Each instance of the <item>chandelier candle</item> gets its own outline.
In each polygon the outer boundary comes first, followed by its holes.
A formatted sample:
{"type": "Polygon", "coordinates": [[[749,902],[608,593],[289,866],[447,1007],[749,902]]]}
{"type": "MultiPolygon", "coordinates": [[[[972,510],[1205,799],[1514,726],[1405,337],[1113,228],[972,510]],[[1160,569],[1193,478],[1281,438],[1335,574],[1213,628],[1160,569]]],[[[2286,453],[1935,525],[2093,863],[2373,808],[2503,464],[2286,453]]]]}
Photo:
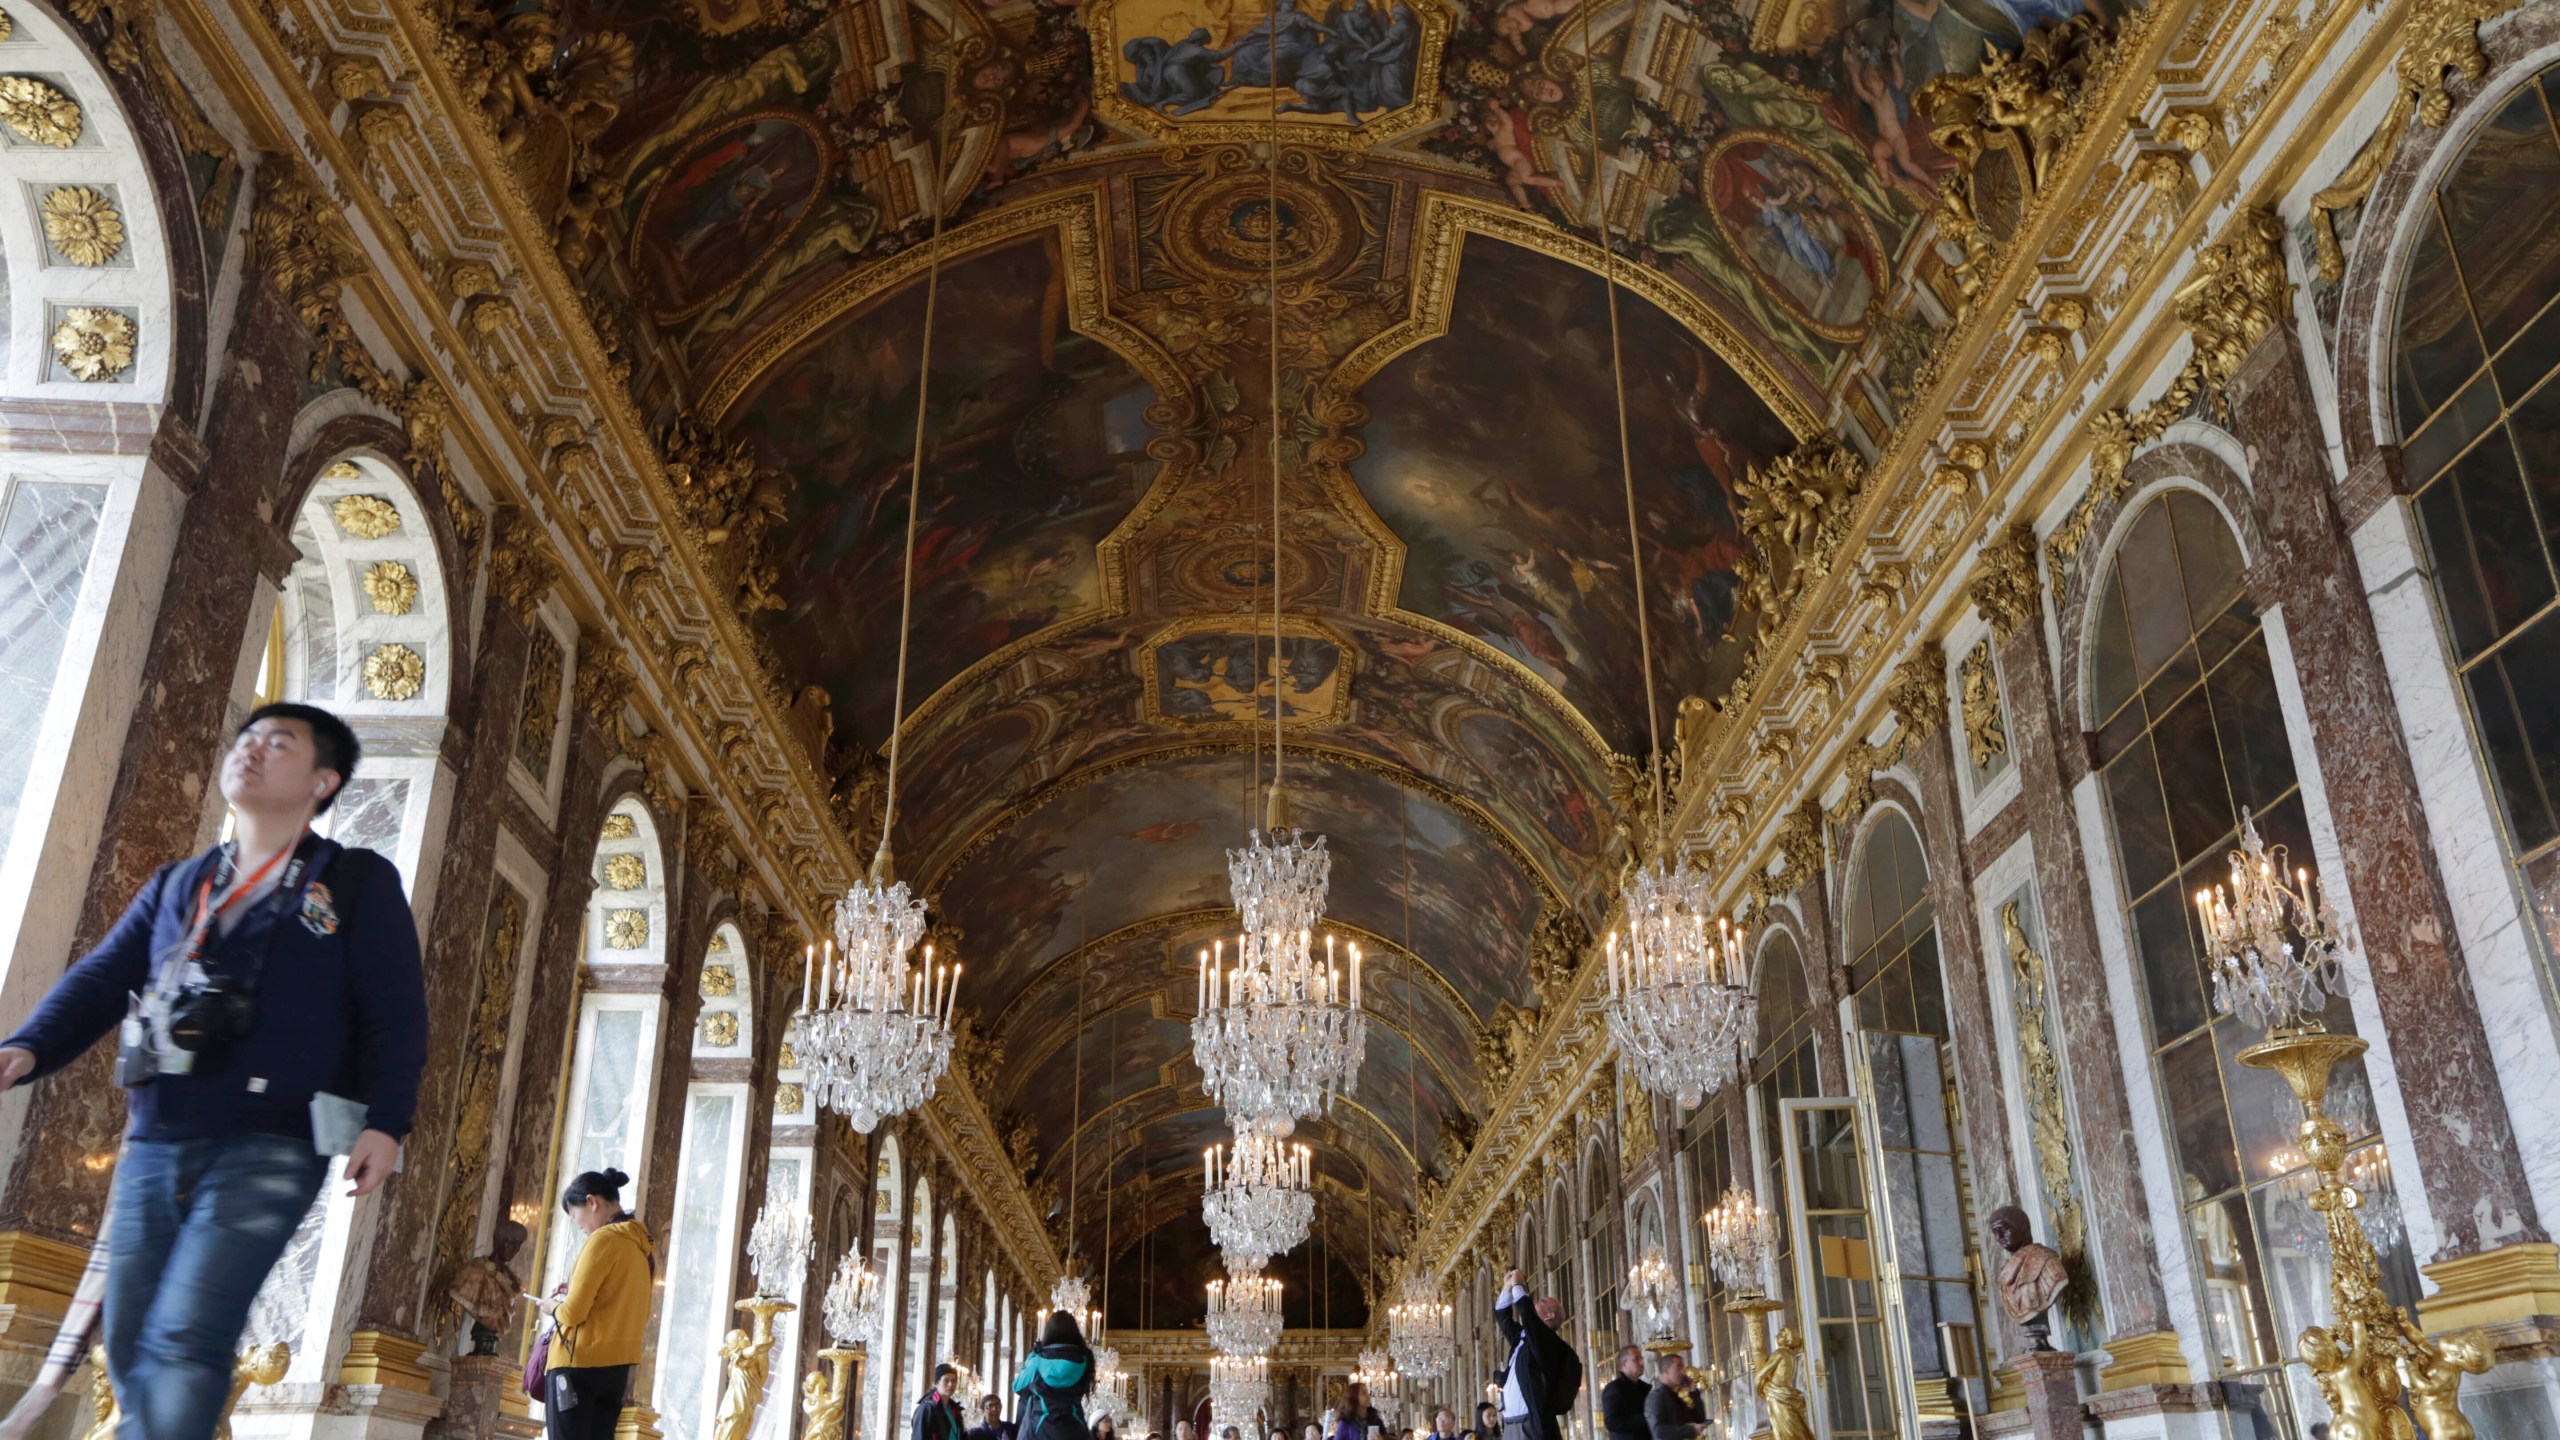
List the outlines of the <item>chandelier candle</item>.
{"type": "Polygon", "coordinates": [[[928,1100],[949,1063],[953,1044],[952,1022],[961,965],[935,965],[933,945],[925,945],[921,965],[910,968],[908,959],[925,928],[925,906],[903,883],[872,878],[850,888],[835,907],[833,934],[807,958],[816,975],[814,994],[804,973],[803,1009],[792,1021],[792,1040],[808,1071],[808,1085],[820,1104],[847,1115],[857,1132],[869,1133],[883,1117],[910,1110],[928,1100]]]}
{"type": "Polygon", "coordinates": [[[1293,1249],[1307,1235],[1314,1211],[1311,1150],[1302,1144],[1292,1147],[1269,1135],[1249,1132],[1238,1135],[1232,1148],[1217,1145],[1204,1151],[1203,1216],[1212,1238],[1225,1253],[1232,1270],[1247,1273],[1259,1270],[1269,1257],[1293,1249]]]}
{"type": "Polygon", "coordinates": [[[1320,959],[1313,945],[1329,887],[1330,858],[1323,838],[1277,828],[1251,831],[1247,847],[1228,851],[1231,891],[1243,925],[1233,965],[1228,964],[1222,940],[1200,954],[1192,1032],[1194,1058],[1202,1070],[1204,1090],[1224,1110],[1237,1133],[1285,1136],[1299,1119],[1323,1113],[1355,1084],[1365,1047],[1365,1020],[1360,1009],[1362,956],[1358,945],[1347,946],[1347,967],[1329,935],[1320,959]]]}
{"type": "Polygon", "coordinates": [[[1258,1274],[1231,1270],[1227,1280],[1208,1282],[1206,1330],[1213,1346],[1224,1356],[1266,1356],[1276,1344],[1282,1328],[1282,1282],[1258,1274]]]}
{"type": "Polygon", "coordinates": [[[1399,1301],[1389,1310],[1390,1349],[1396,1369],[1419,1380],[1430,1380],[1446,1372],[1454,1361],[1453,1307],[1439,1299],[1439,1289],[1423,1274],[1408,1274],[1402,1282],[1399,1301]]]}
{"type": "Polygon", "coordinates": [[[1710,930],[1706,875],[1656,860],[1641,868],[1626,892],[1627,931],[1623,942],[1614,930],[1606,942],[1609,993],[1604,1010],[1611,1035],[1642,1088],[1692,1109],[1736,1075],[1757,1027],[1757,999],[1746,984],[1745,933],[1719,915],[1710,930]]]}

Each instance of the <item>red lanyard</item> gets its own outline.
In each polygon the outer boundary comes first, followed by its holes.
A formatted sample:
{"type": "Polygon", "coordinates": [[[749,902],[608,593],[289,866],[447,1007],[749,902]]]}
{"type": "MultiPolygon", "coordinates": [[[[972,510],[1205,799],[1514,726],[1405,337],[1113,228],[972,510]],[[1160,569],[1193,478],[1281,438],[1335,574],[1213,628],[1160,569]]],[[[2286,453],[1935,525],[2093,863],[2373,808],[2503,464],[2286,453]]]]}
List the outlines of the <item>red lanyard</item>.
{"type": "Polygon", "coordinates": [[[226,891],[223,900],[207,914],[207,907],[211,900],[214,875],[209,871],[200,887],[198,913],[194,928],[197,947],[201,946],[203,937],[210,925],[217,923],[228,910],[245,898],[288,856],[299,851],[306,830],[251,873],[238,879],[226,891]]]}

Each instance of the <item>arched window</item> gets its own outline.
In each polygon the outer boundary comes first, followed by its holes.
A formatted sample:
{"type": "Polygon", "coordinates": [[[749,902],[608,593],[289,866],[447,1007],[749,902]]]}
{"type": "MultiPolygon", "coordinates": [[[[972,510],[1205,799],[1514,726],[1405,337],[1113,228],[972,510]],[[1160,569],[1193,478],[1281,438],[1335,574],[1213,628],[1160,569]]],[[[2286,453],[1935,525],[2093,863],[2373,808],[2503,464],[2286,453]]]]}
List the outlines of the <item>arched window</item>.
{"type": "Polygon", "coordinates": [[[901,1149],[894,1134],[881,1137],[874,1172],[871,1264],[878,1274],[882,1301],[878,1333],[871,1344],[866,1379],[867,1434],[887,1435],[895,1412],[901,1367],[903,1271],[906,1191],[904,1181],[901,1149]]]}
{"type": "Polygon", "coordinates": [[[746,1001],[753,989],[742,938],[731,924],[715,929],[696,981],[704,1001],[691,1040],[692,1077],[687,1086],[673,1221],[668,1240],[654,1404],[669,1440],[696,1440],[710,1431],[720,1389],[719,1346],[729,1324],[735,1288],[744,1159],[752,1094],[746,1071],[751,1033],[746,1001]]]}
{"type": "MultiPolygon", "coordinates": [[[[2310,842],[2265,637],[2241,586],[2242,560],[2232,532],[2202,494],[2172,488],[2143,506],[2124,530],[2097,596],[2089,673],[2090,714],[2159,1093],[2183,1204],[2187,1244],[2217,1370],[2281,1398],[2286,1387],[2270,1383],[2300,1330],[2326,1314],[2325,1232],[2307,1206],[2311,1178],[2294,1143],[2300,1112],[2279,1080],[2233,1058],[2249,1038],[2235,1018],[2215,1015],[2196,937],[2192,894],[2226,877],[2243,807],[2254,813],[2261,835],[2307,863],[2310,842]]],[[[2374,1141],[2373,1104],[2360,1064],[2342,1067],[2329,1109],[2360,1145],[2374,1141]]],[[[2414,1304],[2414,1282],[2403,1234],[2376,1234],[2397,1299],[2414,1304]]],[[[2364,1178],[2380,1178],[2378,1144],[2349,1163],[2364,1178]]],[[[2353,1030],[2348,1004],[2334,1000],[2325,1018],[2333,1031],[2353,1030]]]]}
{"type": "Polygon", "coordinates": [[[936,1329],[939,1352],[935,1360],[966,1364],[961,1347],[958,1298],[960,1269],[958,1232],[955,1212],[946,1209],[942,1221],[936,1329]]]}
{"type": "MultiPolygon", "coordinates": [[[[291,535],[299,552],[256,643],[256,679],[241,708],[285,700],[320,705],[345,717],[363,747],[358,770],[313,827],[346,846],[373,850],[392,861],[415,897],[441,768],[434,750],[414,738],[441,728],[452,647],[444,579],[431,527],[404,475],[372,456],[355,456],[324,468],[297,512],[291,535]],[[373,658],[385,650],[401,660],[397,666],[373,658]]],[[[286,1343],[296,1358],[287,1378],[294,1383],[323,1379],[335,1320],[333,1304],[312,1297],[334,1297],[345,1278],[354,1208],[340,1185],[325,1185],[253,1304],[247,1343],[286,1343]]],[[[488,943],[513,943],[516,951],[500,973],[517,978],[540,885],[502,878],[488,943]]],[[[493,1098],[507,1068],[503,1055],[476,1059],[468,1083],[486,1087],[493,1098]]],[[[485,1150],[502,1155],[511,1114],[493,1105],[485,1150]]],[[[470,1253],[481,1253],[495,1216],[482,1214],[470,1253]]]]}
{"type": "Polygon", "coordinates": [[[2548,72],[2516,93],[2475,135],[2419,214],[2401,295],[2392,378],[2406,479],[2416,499],[2448,640],[2521,882],[2536,914],[2546,959],[2560,954],[2560,678],[2560,583],[2555,583],[2560,527],[2560,387],[2547,383],[2560,364],[2560,310],[2548,305],[2560,288],[2560,259],[2536,242],[2560,216],[2560,138],[2555,138],[2551,96],[2560,76],[2548,72]]]}
{"type": "Polygon", "coordinates": [[[907,1393],[901,1400],[919,1396],[931,1385],[932,1368],[936,1360],[932,1327],[936,1279],[933,1261],[935,1215],[930,1181],[920,1175],[914,1185],[907,1257],[909,1280],[905,1299],[907,1370],[907,1393]]]}
{"type": "Polygon", "coordinates": [[[1756,984],[1759,1007],[1759,1040],[1751,1071],[1757,1078],[1750,1095],[1757,1157],[1750,1162],[1763,1167],[1756,1189],[1760,1201],[1779,1222],[1772,1264],[1779,1297],[1794,1300],[1793,1227],[1783,1219],[1793,1213],[1784,1159],[1782,1108],[1786,1100],[1818,1097],[1822,1092],[1815,1048],[1812,1044],[1813,1009],[1800,949],[1792,935],[1775,930],[1761,947],[1756,984]]]}
{"type": "MultiPolygon", "coordinates": [[[[622,1202],[635,1213],[646,1213],[648,1141],[657,1082],[665,958],[666,906],[663,851],[652,815],[636,796],[625,796],[605,815],[593,863],[595,883],[584,924],[584,958],[593,982],[583,992],[555,1191],[577,1174],[615,1167],[632,1177],[622,1202]]],[[[552,1225],[544,1263],[545,1289],[565,1278],[579,1237],[572,1226],[552,1225]]]]}
{"type": "Polygon", "coordinates": [[[1584,1165],[1584,1246],[1592,1295],[1588,1323],[1594,1352],[1639,1338],[1619,1328],[1619,1285],[1624,1273],[1614,1169],[1606,1144],[1594,1144],[1586,1154],[1584,1165]]]}

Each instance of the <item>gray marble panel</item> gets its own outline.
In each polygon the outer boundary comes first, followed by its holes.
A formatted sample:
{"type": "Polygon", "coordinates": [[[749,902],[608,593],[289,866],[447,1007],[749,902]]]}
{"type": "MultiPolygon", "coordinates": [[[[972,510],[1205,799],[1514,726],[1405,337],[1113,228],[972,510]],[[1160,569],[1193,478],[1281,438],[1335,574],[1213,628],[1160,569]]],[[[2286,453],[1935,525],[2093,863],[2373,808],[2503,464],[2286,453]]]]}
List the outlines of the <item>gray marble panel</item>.
{"type": "Polygon", "coordinates": [[[14,826],[107,493],[102,485],[27,480],[10,487],[0,498],[6,514],[0,514],[0,846],[14,826]]]}
{"type": "Polygon", "coordinates": [[[348,782],[332,811],[334,839],[351,848],[366,848],[396,859],[410,783],[406,778],[358,778],[348,782]]]}

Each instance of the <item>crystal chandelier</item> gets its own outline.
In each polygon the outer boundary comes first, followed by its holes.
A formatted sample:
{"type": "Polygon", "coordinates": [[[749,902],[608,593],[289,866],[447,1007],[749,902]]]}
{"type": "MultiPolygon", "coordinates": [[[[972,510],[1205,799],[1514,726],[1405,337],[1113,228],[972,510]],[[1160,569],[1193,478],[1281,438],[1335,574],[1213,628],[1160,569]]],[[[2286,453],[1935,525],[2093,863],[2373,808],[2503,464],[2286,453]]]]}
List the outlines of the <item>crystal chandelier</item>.
{"type": "Polygon", "coordinates": [[[1427,1381],[1446,1372],[1454,1361],[1455,1349],[1452,1306],[1441,1301],[1439,1289],[1420,1273],[1408,1273],[1401,1283],[1399,1300],[1389,1309],[1390,1353],[1397,1372],[1427,1381]]]}
{"type": "Polygon", "coordinates": [[[1086,1405],[1090,1420],[1117,1419],[1133,1414],[1135,1408],[1129,1401],[1130,1377],[1122,1368],[1120,1354],[1115,1347],[1097,1344],[1091,1347],[1094,1358],[1094,1383],[1086,1405]]]}
{"type": "Polygon", "coordinates": [[[961,966],[933,964],[933,946],[925,946],[922,964],[910,970],[907,958],[924,930],[926,903],[912,896],[904,882],[885,883],[877,867],[872,877],[848,889],[835,908],[833,937],[807,957],[800,1010],[792,1022],[790,1039],[807,1072],[806,1082],[819,1104],[848,1115],[856,1132],[869,1133],[881,1119],[915,1108],[929,1098],[949,1063],[953,1048],[952,1011],[961,966]]]}
{"type": "Polygon", "coordinates": [[[1091,1290],[1089,1282],[1079,1270],[1062,1274],[1054,1284],[1049,1297],[1052,1310],[1064,1310],[1077,1317],[1080,1322],[1090,1308],[1091,1290]]]}
{"type": "Polygon", "coordinates": [[[1253,1433],[1252,1417],[1264,1407],[1268,1393],[1268,1363],[1266,1358],[1217,1355],[1211,1358],[1210,1409],[1214,1425],[1236,1424],[1245,1433],[1253,1433]]]}
{"type": "Polygon", "coordinates": [[[1713,1270],[1726,1289],[1742,1294],[1756,1294],[1762,1289],[1767,1258],[1775,1243],[1775,1231],[1770,1215],[1750,1193],[1737,1187],[1728,1189],[1719,1203],[1703,1217],[1713,1270]]]}
{"type": "Polygon", "coordinates": [[[751,1228],[747,1246],[759,1297],[789,1299],[800,1295],[812,1249],[808,1218],[794,1206],[777,1206],[769,1201],[761,1208],[751,1228]]]}
{"type": "Polygon", "coordinates": [[[1374,1401],[1376,1396],[1394,1384],[1397,1377],[1391,1352],[1365,1348],[1359,1353],[1357,1366],[1349,1377],[1351,1381],[1366,1388],[1374,1401]]]}
{"type": "Polygon", "coordinates": [[[821,1313],[828,1332],[837,1346],[849,1348],[866,1345],[875,1336],[881,1312],[882,1288],[880,1273],[858,1254],[850,1251],[842,1259],[822,1300],[821,1313]]]}
{"type": "Polygon", "coordinates": [[[2346,976],[2340,961],[2342,947],[2351,944],[2321,883],[2305,869],[2295,870],[2293,887],[2286,886],[2284,845],[2266,846],[2248,810],[2243,808],[2242,849],[2229,852],[2230,884],[2197,892],[2196,901],[2212,973],[2216,1007],[2272,1034],[2302,1026],[2322,1014],[2328,996],[2345,993],[2346,976]]]}
{"type": "Polygon", "coordinates": [[[1232,1147],[1216,1146],[1204,1152],[1203,1215],[1213,1240],[1222,1248],[1231,1269],[1243,1273],[1257,1272],[1271,1256],[1282,1254],[1298,1245],[1307,1235],[1315,1209],[1310,1150],[1305,1144],[1291,1146],[1267,1134],[1239,1133],[1232,1147]]]}
{"type": "Polygon", "coordinates": [[[1360,1011],[1361,951],[1348,946],[1347,972],[1329,935],[1319,960],[1312,940],[1326,901],[1330,860],[1323,839],[1275,825],[1251,832],[1247,848],[1228,851],[1232,894],[1243,924],[1236,959],[1229,964],[1222,943],[1201,952],[1193,1046],[1207,1095],[1224,1108],[1238,1134],[1287,1135],[1298,1119],[1322,1113],[1355,1083],[1365,1047],[1365,1020],[1360,1011]]]}
{"type": "Polygon", "coordinates": [[[1696,1106],[1734,1076],[1757,1030],[1757,1001],[1745,981],[1744,935],[1719,916],[1710,927],[1706,875],[1656,860],[1640,867],[1624,898],[1628,930],[1623,944],[1613,931],[1606,947],[1610,991],[1604,1008],[1611,1036],[1643,1090],[1669,1098],[1684,1109],[1696,1106]]]}
{"type": "Polygon", "coordinates": [[[1648,1246],[1628,1272],[1625,1294],[1641,1335],[1648,1341],[1666,1339],[1673,1334],[1676,1312],[1673,1269],[1660,1246],[1648,1246]]]}
{"type": "Polygon", "coordinates": [[[1233,1357],[1265,1356],[1275,1347],[1282,1328],[1282,1286],[1279,1280],[1254,1273],[1231,1270],[1226,1280],[1207,1283],[1207,1333],[1212,1344],[1221,1354],[1233,1357]]]}

